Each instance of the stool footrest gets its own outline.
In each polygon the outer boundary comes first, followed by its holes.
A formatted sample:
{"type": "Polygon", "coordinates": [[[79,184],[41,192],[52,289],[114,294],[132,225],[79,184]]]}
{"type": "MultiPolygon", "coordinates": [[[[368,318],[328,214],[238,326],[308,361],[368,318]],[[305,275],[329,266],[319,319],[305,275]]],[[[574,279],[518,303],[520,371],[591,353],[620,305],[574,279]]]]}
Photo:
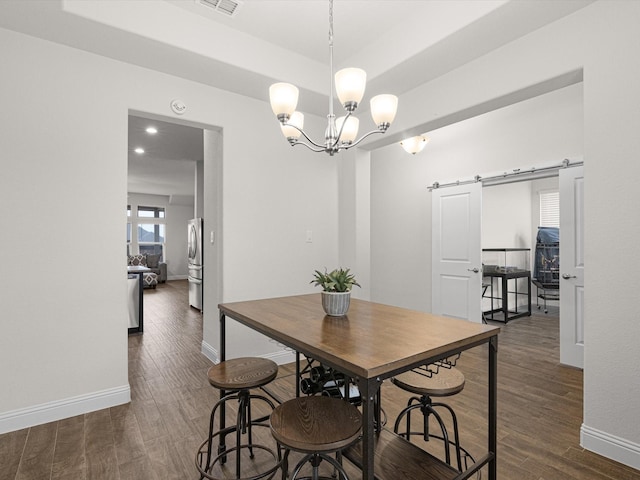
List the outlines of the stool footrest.
{"type": "MultiPolygon", "coordinates": [[[[212,446],[214,441],[222,434],[226,434],[236,430],[236,426],[232,426],[216,432],[209,438],[202,442],[196,454],[195,463],[197,469],[200,474],[200,479],[217,480],[224,480],[225,477],[220,478],[213,476],[212,471],[216,465],[226,463],[227,455],[232,454],[240,455],[242,450],[254,449],[264,451],[273,457],[274,463],[272,467],[265,471],[249,477],[240,477],[235,480],[250,480],[271,479],[279,468],[281,464],[280,453],[264,445],[254,443],[250,444],[245,443],[240,445],[239,450],[235,443],[230,447],[218,448],[218,454],[209,460],[209,465],[207,465],[207,460],[210,446],[212,446]]],[[[268,425],[260,424],[253,424],[254,427],[268,427],[268,425]]]]}

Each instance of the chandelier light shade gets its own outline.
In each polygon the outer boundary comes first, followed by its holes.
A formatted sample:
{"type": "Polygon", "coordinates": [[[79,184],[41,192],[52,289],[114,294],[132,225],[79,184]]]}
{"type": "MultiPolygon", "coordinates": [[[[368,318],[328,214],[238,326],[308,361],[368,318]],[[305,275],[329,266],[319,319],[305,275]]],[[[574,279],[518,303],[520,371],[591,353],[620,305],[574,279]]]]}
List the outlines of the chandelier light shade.
{"type": "Polygon", "coordinates": [[[385,129],[388,128],[395,118],[398,100],[396,96],[388,94],[381,94],[383,95],[378,95],[372,98],[370,102],[371,112],[374,122],[380,129],[383,124],[385,129]]]}
{"type": "Polygon", "coordinates": [[[408,153],[414,154],[421,152],[429,141],[429,138],[422,135],[412,137],[404,140],[400,143],[404,150],[408,153]]]}
{"type": "Polygon", "coordinates": [[[341,140],[343,142],[346,144],[350,144],[356,140],[358,132],[359,126],[359,121],[357,117],[353,116],[347,117],[338,117],[336,120],[336,128],[338,131],[342,131],[341,140]],[[345,119],[347,120],[345,125],[345,119]]]}
{"type": "Polygon", "coordinates": [[[366,85],[366,72],[358,68],[346,68],[336,72],[335,77],[336,93],[340,102],[347,111],[354,111],[361,101],[365,91],[366,85]]]}
{"type": "Polygon", "coordinates": [[[357,138],[359,121],[353,114],[363,99],[366,86],[366,72],[358,68],[343,68],[335,74],[335,94],[347,114],[337,119],[334,113],[333,36],[333,0],[329,0],[329,26],[330,78],[329,110],[323,143],[313,141],[303,130],[304,116],[296,108],[298,100],[298,90],[294,85],[287,83],[276,83],[270,86],[269,93],[272,110],[280,123],[283,134],[292,146],[303,145],[315,152],[325,152],[332,156],[338,152],[356,146],[370,135],[386,132],[395,118],[398,104],[397,97],[389,94],[377,95],[370,100],[372,118],[377,128],[357,138]]]}
{"type": "Polygon", "coordinates": [[[274,113],[283,124],[286,123],[295,110],[297,105],[299,92],[298,88],[291,84],[285,83],[276,83],[271,85],[269,91],[271,107],[274,113]],[[280,119],[282,118],[286,120],[284,122],[280,119]]]}
{"type": "Polygon", "coordinates": [[[301,135],[301,131],[303,130],[304,122],[304,116],[301,112],[297,112],[297,111],[292,113],[287,123],[280,125],[284,135],[289,141],[293,140],[297,140],[301,135]]]}

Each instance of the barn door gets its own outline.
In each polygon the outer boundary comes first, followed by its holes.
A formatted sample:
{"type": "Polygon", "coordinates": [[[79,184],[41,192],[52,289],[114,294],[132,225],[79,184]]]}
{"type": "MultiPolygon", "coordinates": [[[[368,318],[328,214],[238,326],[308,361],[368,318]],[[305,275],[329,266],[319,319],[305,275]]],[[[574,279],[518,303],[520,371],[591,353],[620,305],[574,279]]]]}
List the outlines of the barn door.
{"type": "Polygon", "coordinates": [[[470,184],[432,190],[432,313],[481,322],[481,286],[482,282],[481,239],[482,184],[478,182],[470,184]]]}
{"type": "Polygon", "coordinates": [[[560,357],[561,363],[583,369],[584,363],[583,355],[584,347],[584,246],[583,233],[584,216],[583,203],[584,189],[583,166],[561,169],[559,173],[560,207],[560,357]]]}

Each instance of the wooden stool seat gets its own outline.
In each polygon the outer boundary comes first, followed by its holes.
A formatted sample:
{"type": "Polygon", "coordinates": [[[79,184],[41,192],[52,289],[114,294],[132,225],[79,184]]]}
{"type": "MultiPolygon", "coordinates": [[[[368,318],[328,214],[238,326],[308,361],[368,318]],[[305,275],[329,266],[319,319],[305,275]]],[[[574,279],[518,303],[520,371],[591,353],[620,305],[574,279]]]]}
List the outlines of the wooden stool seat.
{"type": "Polygon", "coordinates": [[[435,397],[442,397],[454,395],[463,390],[465,383],[465,377],[459,370],[454,367],[448,368],[442,367],[438,367],[437,373],[431,373],[431,377],[428,373],[418,369],[403,373],[393,378],[392,381],[395,385],[404,390],[414,394],[435,397]]]}
{"type": "Polygon", "coordinates": [[[235,391],[239,390],[257,388],[267,384],[277,377],[278,367],[276,363],[271,360],[257,357],[244,357],[224,361],[209,368],[208,373],[208,378],[211,385],[221,390],[235,391]]]}
{"type": "Polygon", "coordinates": [[[309,396],[295,398],[285,402],[274,409],[270,418],[271,432],[278,444],[286,449],[282,462],[282,479],[295,480],[306,462],[310,463],[313,470],[312,479],[322,479],[334,477],[320,477],[318,471],[322,459],[331,464],[340,475],[340,479],[348,479],[341,462],[341,451],[358,440],[361,434],[362,418],[357,408],[349,402],[337,398],[325,396],[309,396]],[[290,477],[287,477],[289,452],[293,450],[306,454],[295,467],[290,477]],[[335,452],[337,459],[328,456],[335,452]]]}
{"type": "Polygon", "coordinates": [[[360,412],[350,403],[340,399],[324,396],[297,397],[285,402],[274,409],[270,419],[272,435],[282,446],[297,451],[306,453],[319,452],[332,452],[344,449],[356,440],[360,434],[362,421],[360,412]]]}

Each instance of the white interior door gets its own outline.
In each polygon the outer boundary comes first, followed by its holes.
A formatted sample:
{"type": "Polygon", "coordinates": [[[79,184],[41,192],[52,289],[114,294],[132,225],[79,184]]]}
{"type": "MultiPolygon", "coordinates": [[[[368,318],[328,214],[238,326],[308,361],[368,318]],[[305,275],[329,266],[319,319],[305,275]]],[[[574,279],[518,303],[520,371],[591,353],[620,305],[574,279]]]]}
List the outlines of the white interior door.
{"type": "Polygon", "coordinates": [[[432,313],[481,322],[481,286],[482,282],[481,241],[482,183],[478,182],[471,184],[432,190],[432,313]]]}
{"type": "Polygon", "coordinates": [[[584,333],[584,242],[583,238],[584,224],[583,193],[584,189],[583,166],[561,169],[559,173],[560,211],[560,363],[583,369],[584,333]]]}

